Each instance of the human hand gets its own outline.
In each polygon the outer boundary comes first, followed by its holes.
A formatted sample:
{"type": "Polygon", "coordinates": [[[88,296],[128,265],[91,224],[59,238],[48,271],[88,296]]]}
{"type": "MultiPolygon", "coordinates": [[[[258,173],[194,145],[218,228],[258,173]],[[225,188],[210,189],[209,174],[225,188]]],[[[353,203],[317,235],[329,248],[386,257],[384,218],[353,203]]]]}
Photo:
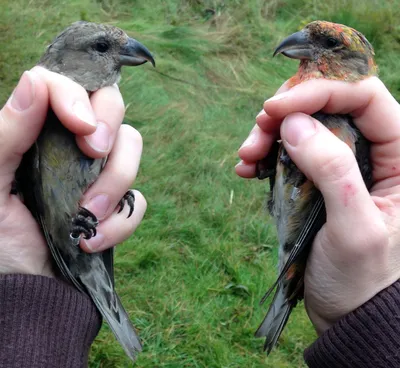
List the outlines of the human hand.
{"type": "Polygon", "coordinates": [[[266,156],[273,142],[280,136],[287,151],[294,162],[319,189],[324,196],[327,213],[327,221],[315,238],[308,261],[305,276],[305,303],[308,314],[318,333],[322,333],[340,319],[367,301],[400,278],[400,106],[379,79],[374,77],[354,84],[320,79],[302,83],[290,90],[284,85],[277,96],[264,102],[264,109],[256,118],[257,123],[246,142],[239,150],[239,155],[242,160],[236,167],[237,175],[249,178],[255,176],[256,161],[266,156]],[[321,110],[327,113],[352,115],[355,123],[362,133],[371,143],[371,158],[373,169],[373,185],[369,194],[364,184],[354,156],[350,148],[309,115],[321,110]]]}
{"type": "Polygon", "coordinates": [[[81,204],[88,209],[101,221],[97,228],[97,235],[89,240],[81,240],[81,248],[88,252],[102,251],[128,238],[140,223],[146,209],[146,202],[141,193],[135,191],[135,210],[130,218],[119,215],[114,211],[119,201],[134,181],[138,170],[142,148],[142,140],[140,134],[128,125],[121,125],[125,111],[122,97],[117,86],[106,87],[92,94],[89,99],[87,92],[79,85],[65,77],[40,67],[36,67],[24,73],[12,95],[0,112],[0,274],[13,273],[23,273],[53,276],[48,248],[38,224],[18,196],[10,194],[12,182],[23,155],[31,146],[39,135],[50,106],[64,126],[77,135],[77,144],[84,153],[93,158],[100,158],[109,155],[106,165],[98,179],[86,192],[81,204]]]}

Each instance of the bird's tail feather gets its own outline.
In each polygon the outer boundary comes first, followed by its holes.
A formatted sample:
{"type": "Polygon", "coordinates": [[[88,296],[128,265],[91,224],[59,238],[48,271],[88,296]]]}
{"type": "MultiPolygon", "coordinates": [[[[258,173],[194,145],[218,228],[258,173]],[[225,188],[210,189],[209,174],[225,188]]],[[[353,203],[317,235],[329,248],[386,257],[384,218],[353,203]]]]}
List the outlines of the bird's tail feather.
{"type": "Polygon", "coordinates": [[[264,350],[269,354],[276,344],[287,322],[294,305],[286,298],[283,286],[279,285],[275,293],[274,298],[265,317],[263,321],[257,330],[255,334],[256,337],[264,337],[265,335],[266,340],[264,346],[264,350]]]}
{"type": "Polygon", "coordinates": [[[96,277],[96,279],[92,273],[87,273],[81,277],[81,281],[82,281],[95,304],[113,332],[119,342],[128,356],[134,361],[138,352],[142,351],[142,346],[139,338],[120,300],[113,287],[111,280],[108,276],[107,272],[104,273],[107,275],[100,278],[96,277]],[[99,280],[103,281],[100,284],[99,280]]]}

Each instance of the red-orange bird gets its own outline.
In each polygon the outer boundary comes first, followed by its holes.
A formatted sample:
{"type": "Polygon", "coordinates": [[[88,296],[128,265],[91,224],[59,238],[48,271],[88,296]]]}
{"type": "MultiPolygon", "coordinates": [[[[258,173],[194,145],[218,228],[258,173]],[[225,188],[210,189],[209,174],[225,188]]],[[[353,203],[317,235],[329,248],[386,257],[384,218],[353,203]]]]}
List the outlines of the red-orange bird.
{"type": "MultiPolygon", "coordinates": [[[[323,197],[318,190],[295,165],[282,145],[276,143],[266,159],[261,161],[258,166],[258,177],[261,179],[269,176],[272,194],[269,206],[272,216],[276,219],[279,243],[279,277],[263,298],[262,303],[276,289],[275,295],[264,320],[256,332],[256,337],[266,337],[264,348],[268,354],[276,344],[292,310],[303,297],[304,285],[304,272],[308,255],[315,236],[327,219],[323,197]]],[[[309,24],[302,30],[286,38],[275,50],[274,55],[281,54],[300,61],[298,72],[289,80],[289,86],[292,87],[304,81],[317,78],[355,82],[377,74],[373,48],[364,35],[354,29],[347,26],[324,21],[316,21],[309,24]]],[[[367,187],[371,186],[371,168],[369,150],[369,143],[355,126],[350,115],[329,115],[321,112],[312,115],[337,136],[348,144],[355,154],[361,172],[367,187]]]]}

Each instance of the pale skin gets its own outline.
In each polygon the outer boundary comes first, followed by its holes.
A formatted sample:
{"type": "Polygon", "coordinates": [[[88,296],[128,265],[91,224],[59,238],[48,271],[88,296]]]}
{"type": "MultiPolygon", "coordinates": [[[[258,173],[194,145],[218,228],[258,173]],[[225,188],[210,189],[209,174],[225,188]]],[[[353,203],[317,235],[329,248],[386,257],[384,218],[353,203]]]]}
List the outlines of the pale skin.
{"type": "Polygon", "coordinates": [[[119,201],[135,180],[139,166],[142,149],[142,139],[138,131],[128,125],[121,125],[125,111],[123,100],[117,86],[106,87],[92,94],[89,99],[87,92],[79,85],[67,78],[39,67],[36,67],[22,75],[18,85],[0,113],[0,273],[7,274],[18,273],[53,276],[48,249],[38,225],[19,197],[10,194],[11,185],[17,168],[23,155],[35,141],[43,125],[49,106],[53,109],[62,124],[76,135],[77,142],[82,151],[89,156],[95,158],[109,156],[106,166],[96,182],[87,190],[81,203],[86,208],[93,212],[100,221],[97,231],[98,235],[88,241],[82,240],[80,245],[85,252],[95,252],[104,250],[124,241],[133,233],[143,218],[146,208],[146,202],[141,192],[135,191],[135,209],[131,217],[126,218],[130,207],[126,205],[122,213],[118,214],[116,208],[119,201]]]}
{"type": "MultiPolygon", "coordinates": [[[[310,81],[295,87],[279,99],[266,101],[248,141],[238,152],[243,162],[235,168],[239,176],[250,178],[255,176],[255,162],[266,155],[271,144],[279,133],[292,159],[323,193],[327,207],[328,221],[316,237],[307,267],[305,283],[305,296],[307,311],[318,332],[322,333],[338,320],[365,302],[400,278],[400,165],[400,107],[381,82],[376,77],[354,84],[321,80],[310,81]],[[351,150],[317,122],[311,119],[311,129],[305,129],[310,122],[308,115],[322,109],[329,113],[351,113],[363,134],[373,142],[372,153],[375,183],[370,194],[366,191],[351,150]]],[[[18,87],[0,112],[0,233],[2,237],[0,244],[0,273],[23,273],[52,276],[47,247],[36,222],[18,197],[10,194],[11,184],[22,156],[35,140],[44,122],[49,103],[63,124],[77,135],[78,144],[85,153],[93,157],[102,157],[110,153],[110,158],[105,169],[97,181],[86,193],[82,203],[102,221],[98,229],[102,239],[99,244],[80,243],[83,249],[90,252],[106,249],[128,238],[140,223],[146,208],[146,201],[139,192],[135,192],[136,199],[134,215],[128,219],[114,210],[119,200],[131,185],[137,174],[142,147],[141,135],[132,128],[121,124],[125,107],[117,87],[107,87],[95,93],[89,98],[83,88],[66,78],[37,67],[22,76],[18,87]],[[75,101],[81,101],[87,114],[74,115],[72,107],[75,101]],[[97,203],[88,203],[98,195],[102,195],[97,203]],[[103,122],[103,127],[97,130],[98,122],[103,122]],[[112,138],[105,143],[104,136],[112,138]]],[[[287,90],[284,85],[279,92],[287,90]]]]}
{"type": "Polygon", "coordinates": [[[294,162],[321,191],[326,203],[327,221],[315,238],[305,273],[305,303],[308,314],[318,333],[322,333],[343,317],[367,301],[400,278],[400,106],[378,78],[374,77],[355,84],[324,80],[314,80],[303,83],[289,90],[284,84],[274,97],[266,101],[248,138],[239,150],[241,161],[236,167],[237,174],[247,179],[255,176],[256,161],[267,154],[273,141],[280,135],[284,145],[294,162]],[[371,150],[374,184],[369,194],[364,184],[355,159],[350,149],[317,121],[308,116],[320,110],[329,113],[350,113],[364,136],[372,142],[371,150]]]}

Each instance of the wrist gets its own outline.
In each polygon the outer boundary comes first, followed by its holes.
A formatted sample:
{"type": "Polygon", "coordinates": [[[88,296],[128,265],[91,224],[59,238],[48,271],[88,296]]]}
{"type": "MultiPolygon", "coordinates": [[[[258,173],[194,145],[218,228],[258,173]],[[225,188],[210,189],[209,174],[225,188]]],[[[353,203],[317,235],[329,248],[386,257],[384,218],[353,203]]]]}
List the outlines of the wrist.
{"type": "Polygon", "coordinates": [[[73,287],[57,279],[39,276],[15,274],[16,275],[0,275],[0,319],[1,323],[0,338],[5,343],[0,345],[0,355],[4,366],[30,367],[39,365],[49,367],[87,367],[88,351],[100,327],[101,320],[95,306],[87,295],[79,292],[73,287]],[[38,359],[42,362],[38,364],[38,359]]]}
{"type": "Polygon", "coordinates": [[[304,352],[304,357],[309,367],[347,367],[356,368],[400,366],[400,357],[398,353],[398,342],[400,338],[400,280],[382,291],[353,311],[344,316],[322,333],[320,337],[304,352]]]}

